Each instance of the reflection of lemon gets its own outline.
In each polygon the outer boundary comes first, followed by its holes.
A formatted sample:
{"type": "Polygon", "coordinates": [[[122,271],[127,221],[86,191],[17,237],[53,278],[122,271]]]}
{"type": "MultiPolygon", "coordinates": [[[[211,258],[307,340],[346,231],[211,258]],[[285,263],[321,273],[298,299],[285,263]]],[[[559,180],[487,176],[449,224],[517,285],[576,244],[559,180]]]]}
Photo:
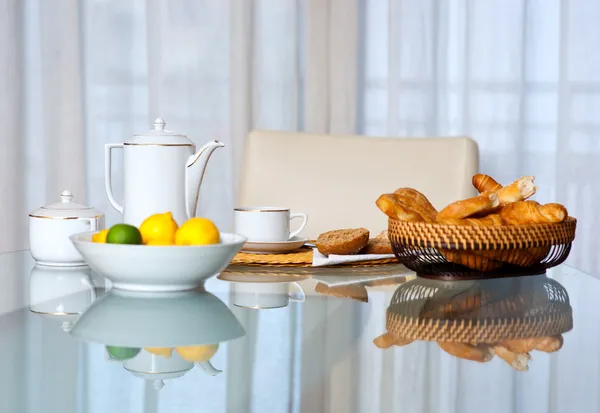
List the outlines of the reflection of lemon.
{"type": "Polygon", "coordinates": [[[188,220],[178,229],[175,235],[175,243],[178,245],[200,245],[215,244],[220,242],[220,237],[218,229],[213,222],[208,219],[199,217],[195,217],[188,220]]]}
{"type": "Polygon", "coordinates": [[[147,348],[143,348],[148,352],[157,355],[163,356],[169,358],[171,357],[173,349],[171,348],[151,347],[145,347],[147,348]]]}
{"type": "Polygon", "coordinates": [[[206,361],[210,359],[216,352],[218,350],[219,344],[212,344],[210,345],[191,346],[179,347],[176,348],[177,353],[184,359],[191,362],[197,362],[206,361]]]}
{"type": "Polygon", "coordinates": [[[104,229],[104,230],[92,235],[92,242],[102,243],[106,243],[106,240],[109,229],[104,229]]]}
{"type": "Polygon", "coordinates": [[[155,214],[150,216],[143,221],[139,229],[142,236],[143,243],[149,245],[170,245],[174,244],[175,238],[175,234],[177,230],[177,224],[173,218],[171,212],[167,212],[163,214],[155,214]]]}
{"type": "Polygon", "coordinates": [[[138,229],[134,226],[127,224],[116,224],[111,227],[107,235],[106,241],[107,243],[124,244],[142,244],[142,238],[140,233],[138,229]]]}

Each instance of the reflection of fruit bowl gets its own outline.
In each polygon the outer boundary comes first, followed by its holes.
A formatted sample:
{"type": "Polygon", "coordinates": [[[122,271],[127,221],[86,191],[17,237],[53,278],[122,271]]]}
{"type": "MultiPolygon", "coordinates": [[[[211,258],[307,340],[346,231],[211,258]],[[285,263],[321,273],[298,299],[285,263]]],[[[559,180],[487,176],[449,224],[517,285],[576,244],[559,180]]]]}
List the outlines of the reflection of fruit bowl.
{"type": "Polygon", "coordinates": [[[175,378],[183,375],[196,364],[206,373],[212,375],[220,373],[209,361],[218,349],[220,343],[232,340],[245,334],[244,329],[228,307],[214,295],[202,290],[162,293],[139,293],[116,290],[111,290],[104,296],[95,301],[79,319],[70,334],[85,341],[100,343],[106,346],[107,359],[122,362],[125,369],[138,377],[153,380],[156,388],[162,387],[162,380],[175,378]]]}
{"type": "Polygon", "coordinates": [[[111,280],[115,288],[128,290],[147,291],[176,291],[192,289],[202,284],[202,282],[226,268],[245,242],[246,238],[238,234],[226,233],[220,233],[221,243],[207,245],[157,246],[122,244],[96,243],[92,241],[93,232],[71,235],[72,242],[88,264],[93,270],[111,280]]]}

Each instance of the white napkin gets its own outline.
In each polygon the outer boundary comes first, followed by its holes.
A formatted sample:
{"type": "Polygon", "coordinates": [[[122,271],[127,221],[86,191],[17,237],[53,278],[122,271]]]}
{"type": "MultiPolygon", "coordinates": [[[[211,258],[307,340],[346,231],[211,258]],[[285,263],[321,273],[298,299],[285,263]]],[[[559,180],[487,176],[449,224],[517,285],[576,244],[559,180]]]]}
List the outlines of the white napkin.
{"type": "Polygon", "coordinates": [[[372,254],[350,255],[334,255],[332,254],[327,257],[320,253],[317,248],[313,248],[313,259],[312,266],[317,267],[333,265],[345,263],[367,261],[385,259],[394,258],[394,254],[372,254]]]}

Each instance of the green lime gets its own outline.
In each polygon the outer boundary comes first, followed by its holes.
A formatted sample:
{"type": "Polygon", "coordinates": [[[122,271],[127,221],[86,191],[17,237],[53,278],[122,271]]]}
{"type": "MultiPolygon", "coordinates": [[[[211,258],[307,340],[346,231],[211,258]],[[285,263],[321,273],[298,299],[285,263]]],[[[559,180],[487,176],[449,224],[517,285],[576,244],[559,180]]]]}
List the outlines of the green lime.
{"type": "Polygon", "coordinates": [[[113,346],[106,346],[107,351],[111,359],[119,360],[121,361],[130,359],[136,356],[140,352],[140,348],[117,347],[113,346]]]}
{"type": "Polygon", "coordinates": [[[140,231],[134,226],[127,224],[117,224],[111,227],[107,235],[106,241],[107,243],[124,244],[142,244],[142,237],[140,231]]]}

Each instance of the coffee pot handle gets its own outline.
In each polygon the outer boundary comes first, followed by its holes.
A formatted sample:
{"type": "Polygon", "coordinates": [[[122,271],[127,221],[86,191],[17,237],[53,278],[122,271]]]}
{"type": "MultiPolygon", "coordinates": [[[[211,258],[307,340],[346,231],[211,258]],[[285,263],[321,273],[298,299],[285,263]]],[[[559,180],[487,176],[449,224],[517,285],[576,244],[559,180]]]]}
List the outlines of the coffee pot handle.
{"type": "Polygon", "coordinates": [[[111,183],[112,179],[111,178],[112,173],[111,164],[111,154],[112,149],[123,148],[123,144],[105,144],[105,189],[109,200],[112,206],[122,214],[123,212],[123,206],[117,202],[114,196],[111,183]]]}

